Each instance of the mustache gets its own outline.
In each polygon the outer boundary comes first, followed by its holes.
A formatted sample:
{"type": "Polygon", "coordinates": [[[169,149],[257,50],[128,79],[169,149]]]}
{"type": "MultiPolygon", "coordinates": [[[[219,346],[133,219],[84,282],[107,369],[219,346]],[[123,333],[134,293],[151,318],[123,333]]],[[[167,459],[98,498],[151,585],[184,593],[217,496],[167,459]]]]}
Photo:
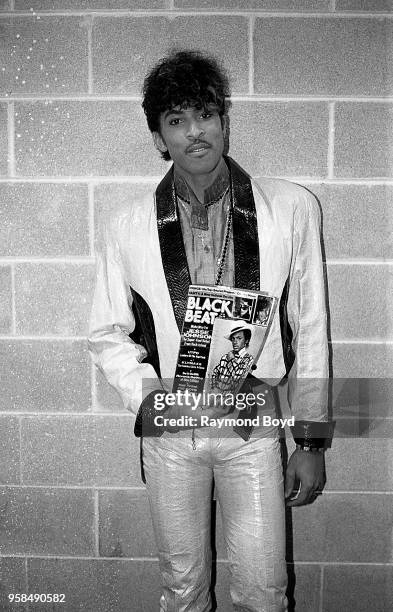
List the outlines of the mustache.
{"type": "Polygon", "coordinates": [[[200,145],[204,145],[208,147],[210,147],[210,144],[203,140],[199,139],[197,140],[196,140],[191,144],[187,147],[186,152],[188,152],[192,151],[200,145]]]}

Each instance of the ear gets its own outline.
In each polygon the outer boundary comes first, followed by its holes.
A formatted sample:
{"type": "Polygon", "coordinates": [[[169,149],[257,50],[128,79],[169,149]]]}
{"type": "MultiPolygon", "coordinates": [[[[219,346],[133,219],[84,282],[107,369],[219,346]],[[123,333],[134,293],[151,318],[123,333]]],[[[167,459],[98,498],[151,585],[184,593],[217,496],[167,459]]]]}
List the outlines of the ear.
{"type": "Polygon", "coordinates": [[[152,132],[152,135],[155,146],[161,153],[165,153],[168,149],[162,137],[159,132],[152,132]]]}
{"type": "Polygon", "coordinates": [[[229,117],[227,114],[223,114],[225,115],[221,116],[221,124],[224,137],[224,139],[226,138],[229,131],[229,117]]]}

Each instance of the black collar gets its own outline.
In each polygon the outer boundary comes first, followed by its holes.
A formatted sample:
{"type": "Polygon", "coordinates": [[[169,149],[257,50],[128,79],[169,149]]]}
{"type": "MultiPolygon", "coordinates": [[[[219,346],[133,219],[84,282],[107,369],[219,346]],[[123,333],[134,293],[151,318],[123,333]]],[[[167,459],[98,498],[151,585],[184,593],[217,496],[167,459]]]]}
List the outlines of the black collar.
{"type": "MultiPolygon", "coordinates": [[[[174,178],[174,170],[173,165],[160,183],[156,190],[157,224],[163,266],[169,293],[178,327],[181,332],[187,301],[188,289],[191,282],[179,219],[177,212],[174,178]]],[[[233,205],[233,226],[235,269],[235,287],[253,290],[260,290],[258,229],[255,205],[250,178],[241,167],[229,157],[223,157],[229,170],[231,197],[233,205]]]]}

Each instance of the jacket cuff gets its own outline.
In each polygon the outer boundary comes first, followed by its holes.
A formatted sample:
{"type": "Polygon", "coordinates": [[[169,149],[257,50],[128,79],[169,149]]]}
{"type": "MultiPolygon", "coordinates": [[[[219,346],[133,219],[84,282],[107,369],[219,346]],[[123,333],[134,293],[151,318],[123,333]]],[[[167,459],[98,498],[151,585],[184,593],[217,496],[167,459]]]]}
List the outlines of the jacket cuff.
{"type": "Polygon", "coordinates": [[[335,422],[333,421],[324,422],[314,421],[304,421],[300,420],[295,422],[295,425],[290,428],[295,442],[303,448],[330,448],[334,430],[335,422]]]}
{"type": "Polygon", "coordinates": [[[154,407],[156,394],[160,394],[162,401],[162,389],[159,390],[155,390],[151,392],[145,397],[140,406],[135,420],[134,431],[134,435],[138,438],[143,437],[160,437],[164,432],[165,428],[157,425],[154,422],[155,417],[164,413],[167,408],[159,410],[154,407]]]}

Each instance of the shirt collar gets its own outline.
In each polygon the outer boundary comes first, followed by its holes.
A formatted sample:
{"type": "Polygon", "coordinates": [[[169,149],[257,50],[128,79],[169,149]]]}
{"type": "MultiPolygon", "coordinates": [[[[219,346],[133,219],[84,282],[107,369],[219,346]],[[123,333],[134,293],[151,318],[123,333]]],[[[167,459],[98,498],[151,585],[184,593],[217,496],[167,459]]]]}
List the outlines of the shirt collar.
{"type": "Polygon", "coordinates": [[[212,184],[204,192],[204,201],[200,202],[191,188],[186,181],[184,177],[180,174],[178,170],[174,169],[174,180],[176,193],[184,200],[191,202],[198,202],[201,204],[207,205],[219,199],[227,189],[229,185],[229,171],[223,159],[221,159],[219,172],[212,184]]]}

